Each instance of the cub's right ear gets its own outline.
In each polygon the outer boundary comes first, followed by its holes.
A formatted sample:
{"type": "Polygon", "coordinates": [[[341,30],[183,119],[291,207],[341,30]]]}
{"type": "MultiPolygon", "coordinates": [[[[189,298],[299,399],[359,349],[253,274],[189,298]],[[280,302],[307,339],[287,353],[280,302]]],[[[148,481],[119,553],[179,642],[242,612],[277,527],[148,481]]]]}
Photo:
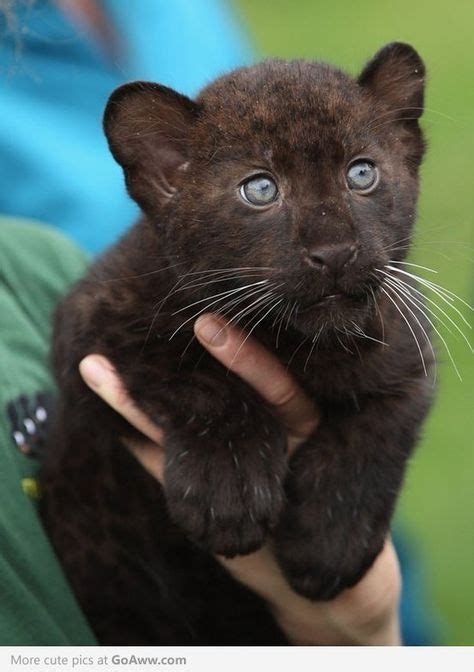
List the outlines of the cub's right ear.
{"type": "Polygon", "coordinates": [[[147,213],[152,214],[162,205],[172,198],[176,190],[176,184],[180,169],[188,160],[189,134],[200,112],[200,106],[188,98],[167,87],[148,82],[135,82],[121,86],[115,90],[108,101],[104,114],[104,129],[112,153],[117,162],[123,167],[127,186],[129,193],[147,213]]]}

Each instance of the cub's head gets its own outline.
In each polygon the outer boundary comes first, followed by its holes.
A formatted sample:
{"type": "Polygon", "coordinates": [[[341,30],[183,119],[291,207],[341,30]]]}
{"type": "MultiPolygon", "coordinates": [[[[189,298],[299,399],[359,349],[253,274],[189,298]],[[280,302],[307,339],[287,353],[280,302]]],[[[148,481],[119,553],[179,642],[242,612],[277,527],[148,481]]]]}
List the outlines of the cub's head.
{"type": "Polygon", "coordinates": [[[418,123],[423,107],[425,68],[417,52],[407,44],[393,43],[380,50],[355,79],[332,67],[318,62],[273,60],[229,73],[205,88],[195,101],[159,84],[136,82],[121,87],[112,94],[105,112],[104,127],[114,158],[123,166],[128,190],[160,233],[161,249],[181,258],[183,272],[215,271],[214,282],[213,293],[218,292],[224,278],[235,290],[235,308],[258,300],[272,312],[286,307],[290,322],[303,332],[311,333],[328,325],[362,324],[371,310],[382,275],[378,272],[390,259],[401,260],[408,246],[415,215],[419,167],[425,147],[418,123]]]}

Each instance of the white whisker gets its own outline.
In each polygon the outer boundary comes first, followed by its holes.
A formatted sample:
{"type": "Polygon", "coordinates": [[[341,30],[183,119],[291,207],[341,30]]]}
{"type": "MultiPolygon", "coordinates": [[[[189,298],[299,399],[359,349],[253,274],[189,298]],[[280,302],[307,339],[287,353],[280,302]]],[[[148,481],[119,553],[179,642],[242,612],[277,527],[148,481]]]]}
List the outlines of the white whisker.
{"type": "MultiPolygon", "coordinates": [[[[422,296],[424,300],[435,306],[438,311],[450,322],[466,343],[471,351],[473,350],[472,346],[469,340],[457,323],[434,301],[425,295],[418,289],[401,280],[400,278],[392,276],[384,271],[380,271],[385,275],[391,278],[415,293],[422,296]]],[[[457,313],[469,328],[471,328],[471,326],[460,312],[455,306],[447,302],[437,291],[431,290],[447,303],[448,306],[457,313]]],[[[436,314],[432,313],[436,318],[442,320],[436,314]]],[[[452,333],[448,327],[448,331],[452,333]]]]}
{"type": "Polygon", "coordinates": [[[385,342],[385,341],[377,339],[377,338],[370,336],[363,331],[355,322],[351,321],[351,323],[354,327],[356,330],[356,334],[353,334],[353,332],[346,332],[348,333],[356,336],[360,336],[368,340],[370,340],[387,347],[390,345],[385,342]]]}
{"type": "MultiPolygon", "coordinates": [[[[281,294],[277,295],[273,290],[269,297],[264,301],[262,306],[258,307],[256,311],[251,311],[254,313],[250,319],[242,326],[242,329],[245,333],[250,324],[255,321],[258,317],[266,308],[270,303],[276,299],[282,298],[281,294]]],[[[241,317],[240,322],[246,317],[247,317],[249,313],[247,313],[241,317]]]]}
{"type": "Polygon", "coordinates": [[[281,298],[273,303],[270,307],[264,314],[252,327],[247,334],[234,356],[228,368],[231,369],[233,364],[241,350],[252,333],[271,311],[285,299],[281,298]]]}
{"type": "Polygon", "coordinates": [[[438,273],[438,271],[429,267],[410,262],[404,261],[389,260],[390,265],[391,264],[398,264],[407,265],[423,269],[433,273],[438,273]]]}
{"type": "Polygon", "coordinates": [[[312,340],[312,342],[309,353],[305,361],[304,367],[303,368],[303,372],[306,372],[306,369],[317,342],[323,330],[324,324],[320,327],[320,328],[315,334],[315,335],[312,340]]]}
{"type": "Polygon", "coordinates": [[[181,266],[186,263],[186,261],[182,261],[175,264],[170,265],[151,271],[140,274],[108,279],[101,280],[98,282],[105,283],[116,282],[133,279],[137,279],[157,274],[167,270],[181,266]]]}
{"type": "MultiPolygon", "coordinates": [[[[391,290],[394,293],[407,309],[413,317],[420,328],[432,354],[435,367],[435,371],[433,383],[435,385],[437,377],[437,361],[435,352],[428,334],[417,316],[409,305],[404,300],[400,294],[403,290],[386,278],[386,282],[390,283],[391,290]]],[[[426,319],[429,321],[429,319],[424,311],[411,300],[413,297],[408,296],[404,291],[403,293],[406,299],[412,303],[426,319]]]]}
{"type": "Polygon", "coordinates": [[[181,287],[176,291],[184,291],[187,289],[192,289],[196,288],[203,287],[216,283],[220,283],[229,281],[246,279],[251,278],[260,277],[255,273],[245,273],[247,274],[235,275],[227,275],[223,277],[219,277],[217,278],[213,277],[202,282],[196,283],[193,281],[181,287]]]}
{"type": "Polygon", "coordinates": [[[279,340],[282,327],[287,313],[290,308],[291,303],[287,300],[278,314],[278,319],[279,323],[275,343],[277,351],[278,350],[279,344],[279,340]]]}
{"type": "Polygon", "coordinates": [[[374,290],[371,286],[370,289],[373,298],[377,313],[378,313],[382,331],[382,341],[385,342],[385,326],[382,313],[378,304],[375,294],[374,290]]]}
{"type": "Polygon", "coordinates": [[[409,321],[406,316],[393,298],[387,290],[382,286],[380,286],[380,290],[386,295],[395,307],[400,314],[407,325],[412,335],[415,342],[420,355],[421,360],[425,376],[428,375],[426,366],[421,347],[413,329],[409,321]]]}
{"type": "MultiPolygon", "coordinates": [[[[453,332],[443,319],[428,306],[424,304],[421,300],[413,296],[405,285],[404,291],[410,295],[412,304],[413,302],[421,306],[425,312],[425,318],[426,316],[426,311],[430,313],[454,338],[457,338],[457,334],[453,332]]],[[[464,339],[470,350],[472,353],[472,347],[470,343],[464,334],[460,331],[458,326],[447,316],[446,316],[455,327],[464,339]]],[[[403,286],[398,283],[395,285],[402,291],[403,286]]],[[[426,300],[430,300],[423,295],[420,291],[420,295],[426,300]]],[[[438,310],[440,310],[439,306],[433,302],[430,302],[435,305],[438,310]]],[[[445,315],[444,311],[440,311],[445,315]]]]}
{"type": "Polygon", "coordinates": [[[186,277],[190,275],[206,275],[219,274],[226,271],[230,272],[243,271],[274,271],[273,267],[227,267],[229,268],[206,269],[199,271],[195,271],[189,272],[180,277],[186,277]]]}
{"type": "Polygon", "coordinates": [[[287,331],[288,330],[292,315],[296,308],[297,308],[298,302],[295,300],[293,303],[287,318],[285,327],[285,331],[287,331]]]}
{"type": "MultiPolygon", "coordinates": [[[[220,295],[220,297],[208,303],[202,308],[195,313],[189,318],[182,322],[180,326],[172,333],[169,339],[170,340],[187,324],[199,315],[205,312],[212,306],[227,298],[230,295],[227,291],[224,296],[220,295]]],[[[259,290],[264,289],[268,289],[265,287],[259,287],[259,290]]],[[[260,284],[268,282],[269,281],[263,281],[260,284]]],[[[233,289],[231,293],[236,293],[233,289]]],[[[252,287],[255,285],[250,285],[248,287],[252,287]]],[[[244,288],[238,288],[243,290],[244,288]]]]}
{"type": "Polygon", "coordinates": [[[273,295],[275,290],[282,286],[285,283],[280,283],[275,286],[268,292],[247,307],[243,309],[229,320],[228,324],[234,323],[235,325],[248,314],[248,312],[251,308],[265,299],[273,295]]]}
{"type": "Polygon", "coordinates": [[[287,370],[288,370],[295,357],[299,351],[304,345],[308,340],[309,336],[305,336],[298,346],[295,349],[289,359],[286,366],[287,370]]]}
{"type": "MultiPolygon", "coordinates": [[[[463,381],[460,373],[449,348],[444,338],[431,319],[418,307],[418,309],[423,314],[425,318],[431,326],[442,342],[445,348],[450,360],[457,375],[460,381],[463,381]]],[[[417,308],[416,304],[412,304],[416,306],[417,308]]]]}
{"type": "MultiPolygon", "coordinates": [[[[218,297],[228,296],[239,292],[251,287],[254,287],[260,285],[266,284],[270,281],[267,279],[239,287],[230,289],[196,301],[181,308],[172,313],[173,316],[190,308],[201,303],[205,302],[218,297]]],[[[213,306],[214,303],[208,304],[213,306]]]]}
{"type": "Polygon", "coordinates": [[[463,299],[450,290],[438,284],[404,270],[393,267],[387,264],[386,267],[393,271],[401,273],[410,277],[429,287],[433,292],[434,290],[433,288],[437,289],[458,300],[462,303],[472,311],[474,308],[463,299]]]}
{"type": "Polygon", "coordinates": [[[180,277],[170,290],[161,301],[154,305],[158,305],[157,309],[154,314],[143,345],[141,351],[142,354],[147,344],[157,319],[160,312],[167,300],[173,293],[182,281],[180,277]]]}
{"type": "MultiPolygon", "coordinates": [[[[416,297],[410,292],[415,290],[408,285],[404,285],[396,282],[397,278],[385,278],[383,282],[389,282],[395,285],[399,291],[403,292],[406,296],[410,295],[411,302],[416,304],[421,309],[420,312],[423,312],[424,316],[428,319],[427,312],[431,314],[455,339],[457,336],[441,317],[432,309],[428,306],[423,301],[416,297]]],[[[426,302],[427,298],[419,291],[420,297],[421,295],[426,302]]]]}

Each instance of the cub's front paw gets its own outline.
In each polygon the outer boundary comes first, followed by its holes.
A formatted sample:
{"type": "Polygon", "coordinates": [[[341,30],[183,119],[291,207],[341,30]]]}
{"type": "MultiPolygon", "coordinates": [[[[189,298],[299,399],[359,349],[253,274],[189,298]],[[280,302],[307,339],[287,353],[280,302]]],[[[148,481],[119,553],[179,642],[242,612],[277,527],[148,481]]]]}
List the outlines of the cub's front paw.
{"type": "Polygon", "coordinates": [[[276,525],[283,503],[283,491],[282,484],[286,469],[286,441],[284,433],[274,420],[266,420],[253,429],[227,434],[225,425],[217,426],[210,425],[190,434],[181,432],[170,436],[166,444],[165,492],[170,516],[190,537],[211,552],[229,557],[254,551],[262,545],[267,535],[276,525]]]}

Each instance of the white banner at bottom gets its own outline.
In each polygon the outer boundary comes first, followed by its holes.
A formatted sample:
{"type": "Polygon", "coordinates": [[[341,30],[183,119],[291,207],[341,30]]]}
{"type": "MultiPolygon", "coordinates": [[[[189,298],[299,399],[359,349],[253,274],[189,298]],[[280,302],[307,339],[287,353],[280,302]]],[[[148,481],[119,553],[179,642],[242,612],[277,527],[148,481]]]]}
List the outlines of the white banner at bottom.
{"type": "Polygon", "coordinates": [[[172,670],[186,672],[300,672],[307,670],[329,672],[417,672],[421,669],[432,670],[452,669],[456,672],[472,672],[474,668],[474,647],[174,647],[11,647],[5,646],[0,648],[0,669],[4,672],[140,672],[172,670]]]}

